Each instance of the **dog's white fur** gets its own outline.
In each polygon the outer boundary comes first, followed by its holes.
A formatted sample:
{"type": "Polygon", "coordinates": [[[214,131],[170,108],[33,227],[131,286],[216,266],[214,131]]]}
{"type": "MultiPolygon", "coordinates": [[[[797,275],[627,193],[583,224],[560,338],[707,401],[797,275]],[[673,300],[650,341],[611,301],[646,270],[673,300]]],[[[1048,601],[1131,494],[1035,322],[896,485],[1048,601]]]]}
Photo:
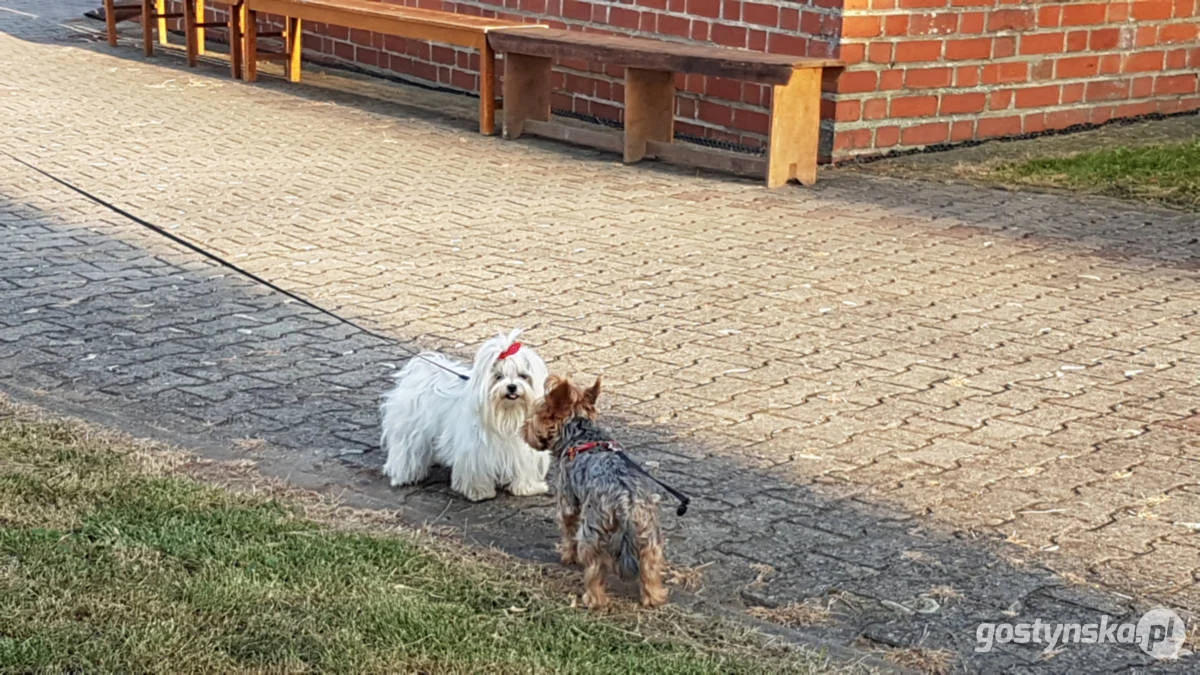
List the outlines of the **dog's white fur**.
{"type": "Polygon", "coordinates": [[[395,486],[423,481],[434,463],[451,468],[451,488],[472,501],[495,498],[497,486],[506,486],[513,495],[524,496],[548,493],[545,477],[550,463],[549,453],[532,449],[522,438],[522,425],[544,395],[544,384],[548,375],[547,367],[534,350],[524,345],[514,354],[504,359],[497,358],[515,341],[519,330],[487,340],[478,351],[466,382],[453,373],[466,373],[466,366],[442,354],[430,351],[408,361],[396,376],[396,384],[383,400],[381,446],[388,452],[383,471],[395,486]]]}

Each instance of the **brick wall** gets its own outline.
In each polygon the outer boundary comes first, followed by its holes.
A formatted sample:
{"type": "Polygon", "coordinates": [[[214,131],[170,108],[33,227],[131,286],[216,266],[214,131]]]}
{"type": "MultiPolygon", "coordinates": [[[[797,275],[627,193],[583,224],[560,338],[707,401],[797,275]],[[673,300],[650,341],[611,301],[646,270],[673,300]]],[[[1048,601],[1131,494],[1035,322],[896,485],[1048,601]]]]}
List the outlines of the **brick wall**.
{"type": "MultiPolygon", "coordinates": [[[[1156,112],[1168,113],[1200,108],[1200,0],[1029,0],[588,0],[384,0],[426,8],[547,23],[555,26],[705,43],[802,56],[840,56],[849,66],[827,78],[823,104],[823,155],[837,159],[974,139],[1024,134],[1156,112]]],[[[478,57],[473,51],[328,26],[306,25],[306,58],[344,61],[467,92],[478,92],[478,57]]],[[[766,138],[769,91],[765,87],[717,78],[678,77],[677,120],[679,133],[758,148],[766,138]]],[[[621,70],[567,62],[556,67],[553,108],[612,122],[621,122],[621,70]]]]}
{"type": "Polygon", "coordinates": [[[1197,39],[1200,16],[1198,0],[1143,0],[1107,2],[1056,0],[1017,2],[1001,0],[846,0],[840,57],[851,65],[837,83],[835,156],[841,157],[973,139],[1024,134],[1159,112],[1171,113],[1200,107],[1197,72],[1200,67],[1200,44],[1197,39]]]}

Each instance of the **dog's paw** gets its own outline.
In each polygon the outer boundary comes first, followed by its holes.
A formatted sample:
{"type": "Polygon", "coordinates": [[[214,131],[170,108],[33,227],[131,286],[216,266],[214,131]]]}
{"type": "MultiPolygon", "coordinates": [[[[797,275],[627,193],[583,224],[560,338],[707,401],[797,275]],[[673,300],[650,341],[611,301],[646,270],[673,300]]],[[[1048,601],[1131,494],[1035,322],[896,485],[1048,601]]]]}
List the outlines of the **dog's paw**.
{"type": "Polygon", "coordinates": [[[467,500],[474,502],[486,501],[496,497],[496,491],[494,487],[473,487],[462,490],[461,493],[467,500]]]}
{"type": "Polygon", "coordinates": [[[515,484],[510,487],[510,492],[515,496],[530,496],[546,494],[549,492],[549,485],[544,481],[538,481],[534,482],[515,484]]]}
{"type": "Polygon", "coordinates": [[[582,598],[584,606],[591,610],[598,611],[603,611],[609,607],[610,601],[606,593],[602,592],[594,594],[590,592],[585,592],[582,598]]]}

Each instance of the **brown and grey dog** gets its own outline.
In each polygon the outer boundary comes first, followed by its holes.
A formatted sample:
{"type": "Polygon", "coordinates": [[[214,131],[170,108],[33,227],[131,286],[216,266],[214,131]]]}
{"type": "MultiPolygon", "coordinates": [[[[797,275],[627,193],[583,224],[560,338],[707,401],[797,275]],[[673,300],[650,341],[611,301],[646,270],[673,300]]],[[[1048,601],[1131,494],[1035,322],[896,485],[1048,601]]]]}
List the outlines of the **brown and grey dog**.
{"type": "Polygon", "coordinates": [[[561,555],[563,564],[581,563],[584,567],[584,605],[597,610],[609,604],[604,582],[608,571],[614,570],[624,579],[640,576],[641,604],[653,608],[666,602],[668,593],[663,584],[664,544],[658,521],[657,506],[645,482],[618,453],[620,446],[607,431],[597,424],[595,403],[600,389],[600,380],[586,390],[565,379],[552,376],[547,380],[545,398],[527,421],[524,430],[526,442],[534,448],[548,450],[558,459],[557,482],[558,517],[562,531],[561,555]]]}

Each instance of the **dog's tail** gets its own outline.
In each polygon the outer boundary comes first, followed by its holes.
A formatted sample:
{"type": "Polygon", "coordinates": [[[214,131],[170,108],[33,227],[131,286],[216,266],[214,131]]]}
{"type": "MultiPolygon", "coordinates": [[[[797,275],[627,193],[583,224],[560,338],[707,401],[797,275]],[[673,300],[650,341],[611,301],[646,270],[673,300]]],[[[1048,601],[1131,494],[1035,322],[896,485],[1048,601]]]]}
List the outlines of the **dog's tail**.
{"type": "Polygon", "coordinates": [[[616,549],[614,557],[616,562],[616,570],[621,578],[627,580],[637,577],[640,569],[640,548],[638,544],[638,535],[636,525],[631,513],[626,513],[620,523],[620,530],[615,533],[616,549]]]}

